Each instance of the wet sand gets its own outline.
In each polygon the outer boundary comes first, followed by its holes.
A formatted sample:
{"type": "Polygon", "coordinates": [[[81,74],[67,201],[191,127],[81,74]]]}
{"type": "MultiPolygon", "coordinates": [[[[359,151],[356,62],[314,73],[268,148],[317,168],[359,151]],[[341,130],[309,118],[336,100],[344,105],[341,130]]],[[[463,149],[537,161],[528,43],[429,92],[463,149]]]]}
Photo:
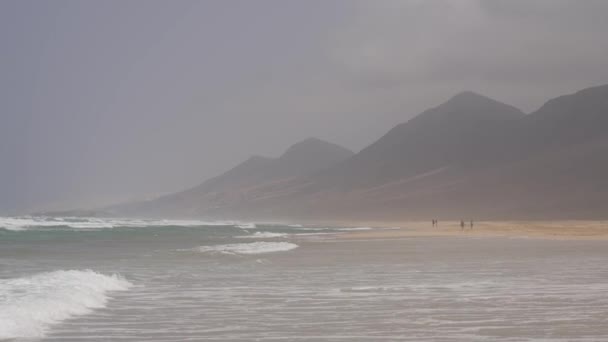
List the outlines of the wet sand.
{"type": "Polygon", "coordinates": [[[343,235],[342,238],[349,239],[384,239],[414,237],[451,236],[478,237],[511,237],[557,239],[580,239],[603,240],[608,239],[608,221],[502,221],[474,222],[473,228],[470,227],[470,222],[466,220],[464,229],[460,227],[460,222],[452,221],[439,222],[438,227],[433,227],[430,222],[367,222],[347,223],[351,226],[364,226],[375,227],[374,229],[362,231],[353,231],[343,235]]]}

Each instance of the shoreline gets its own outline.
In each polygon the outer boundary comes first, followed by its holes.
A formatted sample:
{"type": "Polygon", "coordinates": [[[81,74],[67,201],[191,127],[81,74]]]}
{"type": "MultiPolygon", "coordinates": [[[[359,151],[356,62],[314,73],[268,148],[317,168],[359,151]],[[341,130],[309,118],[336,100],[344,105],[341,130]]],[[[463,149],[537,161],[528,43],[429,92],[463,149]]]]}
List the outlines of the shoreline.
{"type": "Polygon", "coordinates": [[[571,221],[485,221],[475,222],[472,230],[468,221],[465,221],[465,229],[461,229],[459,221],[440,221],[438,227],[433,227],[431,222],[422,222],[418,221],[408,222],[337,222],[331,225],[355,227],[370,227],[370,230],[350,231],[339,235],[343,239],[382,239],[418,237],[496,237],[554,239],[575,240],[608,240],[608,221],[594,221],[575,220],[571,221]]]}

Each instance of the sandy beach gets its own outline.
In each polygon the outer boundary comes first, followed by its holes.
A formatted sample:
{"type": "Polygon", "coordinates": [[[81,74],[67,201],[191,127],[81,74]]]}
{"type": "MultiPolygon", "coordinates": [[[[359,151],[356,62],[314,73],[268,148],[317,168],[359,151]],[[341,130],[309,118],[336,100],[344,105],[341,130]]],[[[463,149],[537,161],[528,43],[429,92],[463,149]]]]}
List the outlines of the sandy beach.
{"type": "Polygon", "coordinates": [[[470,227],[470,221],[465,221],[465,228],[461,229],[459,221],[440,221],[437,227],[433,227],[430,222],[369,222],[347,223],[351,226],[366,227],[375,227],[370,230],[353,231],[341,236],[346,239],[384,239],[414,237],[452,236],[477,237],[487,236],[496,237],[511,237],[557,239],[599,239],[603,240],[608,239],[608,221],[494,221],[474,222],[473,228],[470,227]]]}

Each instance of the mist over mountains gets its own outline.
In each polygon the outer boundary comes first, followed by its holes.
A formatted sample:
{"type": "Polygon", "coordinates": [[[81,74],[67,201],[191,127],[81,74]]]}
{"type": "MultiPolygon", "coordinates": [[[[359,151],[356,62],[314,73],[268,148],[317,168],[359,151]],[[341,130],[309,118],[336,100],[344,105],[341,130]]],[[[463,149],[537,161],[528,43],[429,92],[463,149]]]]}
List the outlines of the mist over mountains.
{"type": "Polygon", "coordinates": [[[149,201],[110,208],[111,213],[128,215],[264,219],[383,220],[440,218],[445,219],[473,218],[480,219],[551,219],[608,218],[608,94],[608,85],[586,89],[550,100],[538,110],[528,115],[514,107],[472,92],[463,92],[395,127],[374,143],[355,154],[342,147],[316,139],[309,139],[291,146],[280,158],[253,157],[232,169],[189,190],[149,201]]]}

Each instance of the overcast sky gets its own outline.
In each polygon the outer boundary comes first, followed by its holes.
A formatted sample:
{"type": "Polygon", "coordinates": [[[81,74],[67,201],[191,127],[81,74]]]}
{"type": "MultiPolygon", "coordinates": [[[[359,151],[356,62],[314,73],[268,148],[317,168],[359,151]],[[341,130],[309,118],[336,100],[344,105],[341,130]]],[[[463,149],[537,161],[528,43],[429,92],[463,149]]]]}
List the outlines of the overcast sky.
{"type": "Polygon", "coordinates": [[[314,135],[358,151],[401,122],[463,90],[472,90],[532,112],[550,98],[590,86],[608,83],[608,0],[517,0],[491,1],[373,0],[272,0],[188,1],[122,0],[74,1],[0,0],[0,212],[93,206],[165,193],[195,185],[255,154],[275,156],[295,142],[314,135]]]}

